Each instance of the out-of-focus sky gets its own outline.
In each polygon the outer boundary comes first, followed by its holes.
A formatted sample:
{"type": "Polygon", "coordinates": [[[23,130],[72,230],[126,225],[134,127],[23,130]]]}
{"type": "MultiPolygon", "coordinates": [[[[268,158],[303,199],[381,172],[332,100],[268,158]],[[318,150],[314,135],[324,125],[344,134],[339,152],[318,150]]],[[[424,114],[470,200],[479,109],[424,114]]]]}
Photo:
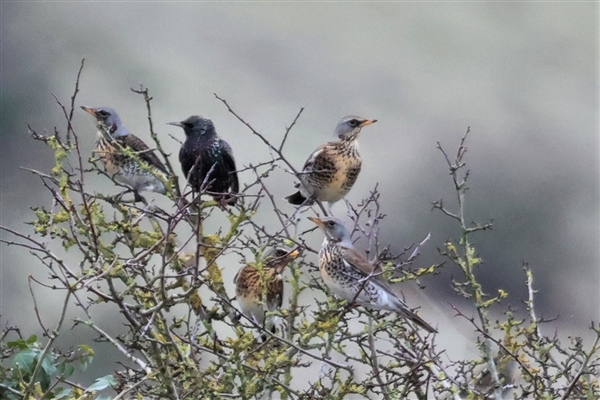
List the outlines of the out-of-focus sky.
{"type": "MultiPolygon", "coordinates": [[[[364,130],[360,138],[363,170],[348,199],[358,202],[379,182],[386,219],[381,237],[398,249],[431,233],[432,238],[422,255],[423,264],[442,261],[434,248],[459,235],[456,227],[439,213],[431,212],[431,202],[443,198],[452,205],[454,196],[443,157],[436,147],[437,141],[453,153],[467,127],[471,126],[467,159],[471,172],[467,216],[482,223],[494,218],[494,230],[474,237],[484,264],[479,270],[490,293],[501,287],[513,294],[508,303],[523,309],[518,300],[525,297],[523,259],[533,268],[540,314],[550,317],[559,314],[558,324],[577,332],[599,317],[599,197],[598,73],[599,3],[481,2],[318,3],[84,2],[2,2],[1,24],[1,224],[28,231],[21,221],[33,219],[28,205],[49,205],[48,195],[34,176],[18,168],[49,169],[53,162],[48,150],[28,137],[27,123],[39,131],[65,125],[51,93],[68,103],[81,59],[86,58],[77,104],[115,107],[128,128],[149,143],[145,105],[130,89],[144,83],[153,95],[154,123],[175,163],[178,145],[168,134],[183,136],[179,129],[164,124],[196,113],[213,119],[219,133],[232,145],[239,166],[269,157],[265,149],[213,96],[215,92],[228,100],[237,112],[273,141],[279,139],[300,108],[306,108],[290,138],[287,155],[299,167],[318,144],[330,139],[337,121],[347,113],[380,120],[364,130]]],[[[0,306],[3,322],[35,330],[26,275],[47,276],[34,258],[19,250],[2,246],[0,306]]],[[[448,266],[445,274],[427,281],[429,290],[420,293],[453,321],[449,302],[459,302],[450,287],[451,276],[459,273],[448,266]]],[[[90,116],[76,110],[75,127],[82,137],[82,148],[90,154],[96,135],[90,116]]],[[[275,184],[274,193],[279,199],[292,191],[292,181],[275,184]]],[[[112,186],[99,176],[98,185],[112,186]]],[[[333,207],[343,215],[343,203],[333,207]]],[[[316,247],[322,236],[313,233],[316,247]]]]}

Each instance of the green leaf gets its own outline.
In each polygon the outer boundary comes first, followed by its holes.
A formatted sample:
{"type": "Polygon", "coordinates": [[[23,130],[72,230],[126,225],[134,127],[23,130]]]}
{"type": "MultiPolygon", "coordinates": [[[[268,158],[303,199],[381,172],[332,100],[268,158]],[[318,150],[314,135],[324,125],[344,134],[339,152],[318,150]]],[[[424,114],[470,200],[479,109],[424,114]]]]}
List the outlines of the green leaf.
{"type": "Polygon", "coordinates": [[[42,361],[42,366],[41,373],[39,378],[41,386],[43,390],[47,390],[50,386],[51,382],[51,379],[57,375],[57,369],[54,363],[54,358],[51,354],[47,354],[42,361]]]}
{"type": "Polygon", "coordinates": [[[94,384],[93,384],[86,389],[86,392],[100,391],[117,385],[118,382],[116,381],[112,375],[107,375],[103,377],[101,377],[96,379],[94,384]]]}
{"type": "Polygon", "coordinates": [[[82,353],[82,355],[80,359],[80,363],[82,367],[83,370],[86,370],[89,365],[93,360],[95,354],[94,349],[89,346],[85,345],[80,345],[79,348],[82,353]]]}
{"type": "Polygon", "coordinates": [[[57,369],[55,364],[54,363],[54,358],[52,354],[47,354],[42,362],[42,369],[50,376],[55,376],[57,372],[57,369]]]}
{"type": "Polygon", "coordinates": [[[59,364],[58,368],[60,372],[61,377],[64,378],[68,378],[72,376],[75,370],[75,369],[72,365],[68,364],[59,364]]]}
{"type": "Polygon", "coordinates": [[[18,367],[18,369],[26,373],[27,374],[33,371],[38,354],[38,350],[27,349],[15,355],[13,359],[14,365],[18,367]]]}
{"type": "Polygon", "coordinates": [[[26,349],[29,347],[24,339],[19,339],[17,340],[8,342],[7,344],[9,348],[13,348],[17,347],[22,350],[26,349]]]}

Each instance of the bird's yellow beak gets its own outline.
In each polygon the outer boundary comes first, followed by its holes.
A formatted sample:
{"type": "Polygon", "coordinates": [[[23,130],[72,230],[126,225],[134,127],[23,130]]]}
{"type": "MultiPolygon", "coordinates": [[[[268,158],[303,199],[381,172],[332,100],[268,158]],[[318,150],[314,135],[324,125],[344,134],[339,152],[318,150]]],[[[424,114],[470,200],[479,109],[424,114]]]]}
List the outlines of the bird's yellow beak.
{"type": "Polygon", "coordinates": [[[363,121],[360,125],[362,127],[373,124],[374,123],[378,121],[375,119],[371,119],[373,120],[367,120],[363,121]]]}
{"type": "Polygon", "coordinates": [[[301,253],[297,250],[295,250],[287,254],[287,258],[291,260],[293,260],[299,256],[300,254],[301,253]]]}
{"type": "Polygon", "coordinates": [[[83,106],[81,106],[79,107],[88,113],[95,117],[96,115],[96,110],[94,108],[83,106]]]}
{"type": "Polygon", "coordinates": [[[323,227],[324,225],[323,221],[320,219],[316,217],[307,217],[309,220],[316,224],[320,227],[323,227]]]}

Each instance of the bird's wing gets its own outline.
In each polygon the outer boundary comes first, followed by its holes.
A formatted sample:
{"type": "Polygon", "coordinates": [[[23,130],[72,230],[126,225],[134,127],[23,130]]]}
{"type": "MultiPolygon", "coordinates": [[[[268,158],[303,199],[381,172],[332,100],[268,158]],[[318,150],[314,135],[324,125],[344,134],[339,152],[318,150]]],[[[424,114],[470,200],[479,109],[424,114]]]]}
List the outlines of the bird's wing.
{"type": "Polygon", "coordinates": [[[141,139],[136,136],[132,134],[127,135],[118,137],[117,140],[122,146],[130,148],[133,151],[137,153],[140,158],[151,166],[156,168],[167,175],[169,173],[164,165],[156,155],[141,139]]]}
{"type": "Polygon", "coordinates": [[[206,157],[200,146],[188,140],[181,147],[179,153],[179,160],[185,177],[195,191],[199,190],[199,187],[204,179],[202,172],[202,162],[206,157]]]}
{"type": "Polygon", "coordinates": [[[234,282],[236,286],[236,295],[247,295],[251,290],[253,285],[255,285],[257,280],[257,276],[255,268],[247,264],[238,271],[234,278],[234,282]]]}
{"type": "Polygon", "coordinates": [[[326,148],[328,147],[328,143],[321,145],[314,150],[308,158],[305,163],[303,167],[303,172],[312,172],[314,169],[314,165],[319,163],[320,160],[327,157],[327,153],[326,148]]]}
{"type": "Polygon", "coordinates": [[[231,147],[227,142],[221,139],[222,147],[223,145],[224,153],[223,160],[226,166],[226,167],[230,174],[231,178],[231,193],[239,193],[239,183],[235,161],[231,147]]]}
{"type": "Polygon", "coordinates": [[[236,286],[237,284],[238,278],[243,270],[243,268],[241,268],[235,275],[233,279],[233,282],[236,286]]]}
{"type": "Polygon", "coordinates": [[[194,164],[188,161],[190,157],[189,158],[187,154],[182,145],[182,147],[179,152],[179,159],[182,169],[182,171],[187,181],[189,173],[193,165],[194,164]]]}
{"type": "Polygon", "coordinates": [[[374,284],[378,286],[387,292],[393,297],[397,307],[395,311],[400,313],[425,329],[429,332],[436,332],[438,331],[412,311],[400,297],[396,293],[392,288],[389,282],[382,277],[378,272],[381,272],[380,268],[374,266],[361,254],[353,248],[345,247],[342,253],[343,260],[349,265],[367,276],[373,272],[376,274],[369,280],[374,284]]]}
{"type": "Polygon", "coordinates": [[[371,274],[374,270],[374,266],[361,254],[357,250],[353,248],[345,247],[343,253],[342,251],[342,256],[345,262],[346,262],[359,271],[367,275],[371,274]]]}
{"type": "MultiPolygon", "coordinates": [[[[283,281],[279,275],[275,273],[271,277],[269,284],[268,292],[270,296],[271,296],[276,308],[281,308],[283,303],[283,296],[284,288],[283,281]]],[[[271,300],[269,298],[269,303],[271,300]]]]}
{"type": "Polygon", "coordinates": [[[342,257],[345,262],[366,276],[373,274],[370,280],[377,284],[387,291],[396,296],[396,295],[391,286],[380,274],[382,272],[380,268],[372,265],[363,255],[353,248],[345,247],[342,253],[342,257]]]}

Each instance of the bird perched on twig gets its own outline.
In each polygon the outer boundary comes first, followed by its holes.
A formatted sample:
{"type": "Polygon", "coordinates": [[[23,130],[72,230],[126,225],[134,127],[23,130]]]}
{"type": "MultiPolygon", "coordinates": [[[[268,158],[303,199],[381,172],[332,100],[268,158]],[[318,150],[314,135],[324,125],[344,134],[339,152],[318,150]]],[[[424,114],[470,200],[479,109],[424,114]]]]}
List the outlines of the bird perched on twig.
{"type": "Polygon", "coordinates": [[[165,194],[167,190],[164,183],[168,178],[168,172],[165,166],[151,149],[140,139],[125,128],[116,112],[112,108],[106,107],[90,108],[92,107],[81,106],[82,109],[92,115],[96,120],[98,137],[96,151],[104,164],[108,174],[117,181],[130,186],[133,190],[137,201],[141,200],[140,191],[150,191],[165,194]]]}
{"type": "Polygon", "coordinates": [[[185,131],[186,139],[179,152],[179,159],[183,172],[195,193],[206,192],[212,195],[223,208],[227,204],[232,205],[236,203],[239,184],[234,157],[230,145],[217,135],[213,122],[209,119],[194,115],[180,122],[172,122],[168,124],[180,127],[185,131]]]}
{"type": "MultiPolygon", "coordinates": [[[[284,286],[281,274],[283,269],[291,262],[299,256],[299,251],[277,247],[268,249],[263,255],[261,261],[262,269],[252,264],[248,264],[241,268],[234,278],[234,282],[236,285],[236,298],[240,306],[242,313],[259,325],[264,326],[265,324],[265,310],[272,311],[282,307],[284,286]]],[[[274,326],[269,327],[265,327],[274,332],[274,326]]]]}
{"type": "Polygon", "coordinates": [[[335,130],[337,140],[326,143],[318,147],[308,158],[299,174],[300,183],[296,187],[300,189],[295,193],[286,197],[289,203],[296,205],[312,205],[315,200],[332,204],[343,198],[350,190],[354,184],[361,169],[362,162],[358,149],[357,137],[363,127],[374,123],[378,120],[370,120],[355,116],[346,116],[340,120],[335,130]]]}
{"type": "Polygon", "coordinates": [[[393,311],[415,323],[431,333],[436,331],[433,327],[408,308],[404,301],[397,296],[387,281],[381,276],[381,272],[376,269],[367,259],[354,248],[349,232],[339,219],[332,218],[323,218],[307,217],[325,232],[325,238],[319,253],[319,269],[324,282],[337,297],[373,309],[393,311]]]}

